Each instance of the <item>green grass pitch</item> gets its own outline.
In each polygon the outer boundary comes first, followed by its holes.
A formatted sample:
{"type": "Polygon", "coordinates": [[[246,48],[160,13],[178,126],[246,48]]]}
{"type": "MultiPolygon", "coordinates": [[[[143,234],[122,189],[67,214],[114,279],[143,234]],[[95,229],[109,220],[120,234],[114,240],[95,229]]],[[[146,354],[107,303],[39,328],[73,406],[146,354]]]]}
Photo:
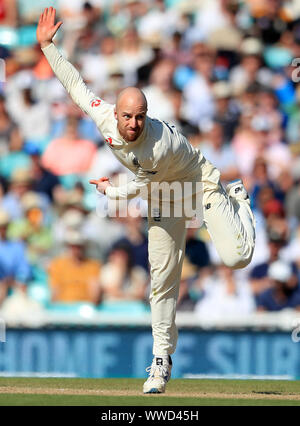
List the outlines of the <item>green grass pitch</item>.
{"type": "Polygon", "coordinates": [[[246,405],[300,405],[300,381],[234,380],[172,379],[169,383],[165,394],[157,395],[142,395],[143,379],[84,379],[50,378],[0,378],[0,406],[18,405],[43,406],[124,406],[194,406],[225,405],[229,406],[246,405]]]}

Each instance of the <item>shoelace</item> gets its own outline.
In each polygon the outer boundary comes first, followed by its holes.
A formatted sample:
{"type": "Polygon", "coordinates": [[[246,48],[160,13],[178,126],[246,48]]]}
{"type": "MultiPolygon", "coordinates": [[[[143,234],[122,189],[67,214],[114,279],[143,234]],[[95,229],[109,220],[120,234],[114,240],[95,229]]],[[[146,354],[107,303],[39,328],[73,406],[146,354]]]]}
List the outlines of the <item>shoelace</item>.
{"type": "Polygon", "coordinates": [[[153,363],[152,364],[152,365],[146,368],[146,372],[149,373],[149,378],[153,376],[154,377],[160,377],[166,380],[169,374],[168,369],[168,367],[164,365],[157,365],[153,363]],[[157,373],[158,371],[158,375],[157,373]]]}

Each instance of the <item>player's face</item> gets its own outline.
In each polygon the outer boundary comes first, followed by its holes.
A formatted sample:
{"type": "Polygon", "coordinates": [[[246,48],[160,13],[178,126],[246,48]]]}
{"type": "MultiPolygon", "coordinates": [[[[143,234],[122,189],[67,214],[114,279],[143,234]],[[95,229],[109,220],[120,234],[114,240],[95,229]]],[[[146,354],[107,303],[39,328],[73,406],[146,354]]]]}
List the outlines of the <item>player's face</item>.
{"type": "Polygon", "coordinates": [[[130,106],[132,105],[125,105],[125,106],[116,110],[115,114],[118,124],[118,129],[121,136],[128,142],[133,142],[139,137],[143,130],[145,123],[146,115],[147,111],[144,105],[130,106]]]}

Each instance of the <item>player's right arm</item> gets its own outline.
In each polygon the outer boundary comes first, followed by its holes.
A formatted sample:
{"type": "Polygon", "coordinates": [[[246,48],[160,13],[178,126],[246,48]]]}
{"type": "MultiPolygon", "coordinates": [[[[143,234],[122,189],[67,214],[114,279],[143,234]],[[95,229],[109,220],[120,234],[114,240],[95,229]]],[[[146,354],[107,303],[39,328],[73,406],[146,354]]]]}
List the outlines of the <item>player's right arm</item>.
{"type": "Polygon", "coordinates": [[[70,95],[75,103],[94,120],[100,128],[103,121],[104,122],[106,114],[111,112],[112,106],[99,99],[88,89],[76,68],[61,55],[52,41],[55,34],[62,24],[62,20],[55,24],[55,20],[56,10],[51,7],[50,8],[46,8],[40,17],[37,29],[37,40],[53,71],[64,87],[70,95]],[[99,114],[98,108],[101,104],[101,114],[99,114]]]}

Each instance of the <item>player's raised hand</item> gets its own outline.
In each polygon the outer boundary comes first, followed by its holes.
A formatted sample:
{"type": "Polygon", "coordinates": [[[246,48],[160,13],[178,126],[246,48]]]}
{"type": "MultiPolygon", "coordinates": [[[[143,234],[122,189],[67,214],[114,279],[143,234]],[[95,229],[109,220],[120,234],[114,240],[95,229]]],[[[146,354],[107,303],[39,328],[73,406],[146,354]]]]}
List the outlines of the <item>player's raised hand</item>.
{"type": "Polygon", "coordinates": [[[37,37],[37,40],[42,48],[45,47],[51,43],[54,36],[59,28],[62,24],[62,21],[59,21],[56,25],[55,22],[56,10],[52,7],[44,9],[44,12],[40,16],[38,24],[36,33],[37,37]]]}

